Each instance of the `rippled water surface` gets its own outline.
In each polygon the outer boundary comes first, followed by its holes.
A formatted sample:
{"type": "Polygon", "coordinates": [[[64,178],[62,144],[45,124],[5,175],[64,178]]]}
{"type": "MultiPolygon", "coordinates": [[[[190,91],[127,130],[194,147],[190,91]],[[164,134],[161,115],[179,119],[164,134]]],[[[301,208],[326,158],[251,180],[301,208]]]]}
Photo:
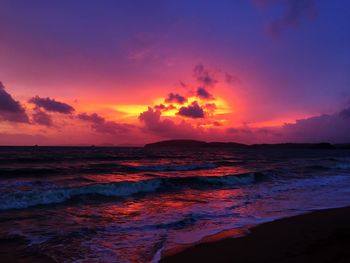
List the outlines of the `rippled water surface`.
{"type": "Polygon", "coordinates": [[[165,151],[136,148],[41,148],[3,148],[0,152],[0,237],[22,236],[28,240],[30,248],[48,256],[59,262],[155,262],[162,251],[197,242],[203,238],[228,229],[239,228],[317,209],[350,205],[350,150],[240,150],[181,150],[165,151]]]}

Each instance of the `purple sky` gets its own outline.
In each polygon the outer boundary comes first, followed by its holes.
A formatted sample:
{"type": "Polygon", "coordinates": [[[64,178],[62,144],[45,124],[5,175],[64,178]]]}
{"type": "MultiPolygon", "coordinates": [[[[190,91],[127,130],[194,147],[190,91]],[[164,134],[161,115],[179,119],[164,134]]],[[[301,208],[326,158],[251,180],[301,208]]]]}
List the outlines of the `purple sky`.
{"type": "Polygon", "coordinates": [[[0,88],[0,144],[89,144],[93,143],[138,144],[160,139],[183,138],[251,142],[306,141],[325,141],[340,142],[349,141],[350,118],[344,113],[350,106],[350,2],[346,0],[331,1],[327,0],[199,0],[188,1],[148,0],[92,1],[3,0],[0,4],[0,80],[3,84],[0,88]],[[176,101],[179,97],[185,98],[183,103],[176,101]],[[74,134],[78,129],[80,136],[74,134]]]}

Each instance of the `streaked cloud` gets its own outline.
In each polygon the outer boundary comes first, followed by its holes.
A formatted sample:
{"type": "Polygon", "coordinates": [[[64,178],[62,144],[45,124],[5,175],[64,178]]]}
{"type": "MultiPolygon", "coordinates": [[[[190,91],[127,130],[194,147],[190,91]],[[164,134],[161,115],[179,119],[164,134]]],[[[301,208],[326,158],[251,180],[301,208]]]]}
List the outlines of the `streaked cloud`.
{"type": "Polygon", "coordinates": [[[47,111],[60,113],[65,114],[70,114],[74,112],[75,110],[73,107],[66,103],[57,101],[48,97],[46,98],[42,98],[38,96],[36,96],[32,98],[27,102],[34,104],[36,107],[45,109],[47,111]]]}

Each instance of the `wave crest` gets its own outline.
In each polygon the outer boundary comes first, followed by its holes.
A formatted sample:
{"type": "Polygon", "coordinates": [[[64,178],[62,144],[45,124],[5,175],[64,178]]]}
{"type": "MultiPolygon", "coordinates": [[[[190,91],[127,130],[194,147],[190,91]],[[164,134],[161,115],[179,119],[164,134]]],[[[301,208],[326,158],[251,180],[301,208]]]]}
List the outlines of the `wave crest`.
{"type": "Polygon", "coordinates": [[[77,196],[86,195],[100,195],[108,197],[122,197],[131,196],[136,194],[173,191],[189,188],[197,189],[220,188],[230,188],[242,185],[250,184],[255,182],[255,173],[249,173],[251,174],[229,175],[219,177],[209,176],[187,177],[181,177],[159,178],[144,180],[135,182],[133,181],[126,181],[111,183],[97,184],[93,184],[85,186],[47,189],[40,191],[26,191],[7,193],[0,195],[0,210],[26,208],[34,206],[52,204],[65,202],[77,196]]]}
{"type": "Polygon", "coordinates": [[[132,169],[138,170],[141,171],[188,171],[206,169],[211,169],[216,168],[219,166],[213,163],[199,163],[197,164],[188,164],[178,165],[170,164],[156,165],[152,165],[146,166],[148,165],[142,166],[128,166],[132,169]]]}

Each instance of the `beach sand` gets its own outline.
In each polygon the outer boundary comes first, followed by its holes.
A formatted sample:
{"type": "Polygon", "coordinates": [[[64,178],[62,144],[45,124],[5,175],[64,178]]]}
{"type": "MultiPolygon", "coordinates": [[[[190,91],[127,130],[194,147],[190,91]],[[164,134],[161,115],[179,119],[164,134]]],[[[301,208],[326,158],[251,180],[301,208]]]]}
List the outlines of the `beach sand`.
{"type": "MultiPolygon", "coordinates": [[[[253,263],[258,262],[275,263],[306,262],[331,263],[335,262],[340,263],[350,263],[350,207],[323,210],[262,224],[252,228],[246,236],[218,240],[215,237],[207,239],[209,242],[199,244],[195,246],[187,248],[179,253],[166,256],[161,261],[162,263],[185,262],[216,262],[253,263]]],[[[20,238],[13,238],[9,239],[0,239],[0,262],[5,263],[41,263],[45,262],[50,263],[54,261],[48,257],[31,250],[26,241],[20,238]]],[[[234,230],[232,234],[237,234],[234,230]]]]}
{"type": "Polygon", "coordinates": [[[0,262],[3,263],[51,263],[56,262],[49,257],[40,254],[28,248],[28,243],[25,239],[17,237],[13,237],[15,238],[0,239],[0,262]]]}
{"type": "Polygon", "coordinates": [[[249,234],[245,236],[236,238],[228,238],[221,240],[207,243],[203,243],[188,248],[183,251],[173,255],[165,255],[161,261],[162,263],[199,262],[216,262],[253,263],[257,262],[276,263],[305,262],[350,263],[350,207],[344,208],[328,209],[265,223],[252,228],[249,234]]]}

